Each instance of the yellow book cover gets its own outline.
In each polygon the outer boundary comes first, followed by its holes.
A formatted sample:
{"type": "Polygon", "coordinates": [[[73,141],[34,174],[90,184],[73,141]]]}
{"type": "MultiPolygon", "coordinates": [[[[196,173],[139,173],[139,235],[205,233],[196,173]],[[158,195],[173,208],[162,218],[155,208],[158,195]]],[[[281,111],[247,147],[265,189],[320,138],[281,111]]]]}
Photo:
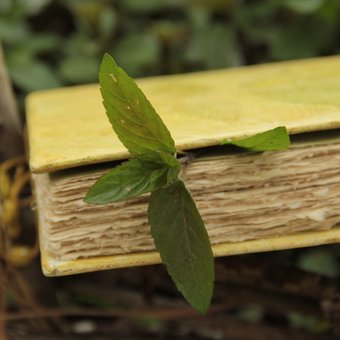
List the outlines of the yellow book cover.
{"type": "MultiPolygon", "coordinates": [[[[207,219],[215,256],[299,247],[340,241],[340,230],[336,226],[340,221],[340,180],[335,180],[339,177],[340,160],[340,57],[335,56],[246,67],[140,79],[137,82],[171,132],[178,150],[192,150],[220,145],[223,140],[244,138],[279,126],[285,126],[292,135],[298,134],[291,149],[276,156],[269,153],[241,156],[231,154],[212,162],[213,157],[204,158],[183,174],[193,181],[190,188],[204,210],[204,200],[200,201],[199,192],[203,189],[202,177],[216,181],[228,176],[228,172],[213,173],[212,169],[223,163],[225,168],[234,171],[233,181],[239,174],[240,184],[230,196],[250,211],[257,203],[247,201],[250,191],[245,189],[242,196],[237,196],[242,188],[242,172],[250,178],[255,169],[260,169],[278,191],[283,189],[282,182],[298,188],[288,190],[285,198],[270,209],[282,218],[272,229],[275,216],[268,222],[264,216],[248,215],[258,225],[254,230],[252,239],[245,236],[253,231],[240,212],[230,228],[232,236],[224,236],[230,229],[222,230],[233,210],[224,215],[229,206],[222,207],[216,218],[207,219]],[[317,184],[320,201],[327,196],[331,197],[328,212],[322,207],[308,207],[309,197],[317,184]],[[333,132],[299,138],[301,134],[324,130],[333,132]],[[308,188],[299,187],[301,182],[319,180],[308,188]],[[260,232],[262,225],[275,233],[260,232]],[[244,234],[238,234],[236,221],[244,234]],[[328,177],[317,176],[327,170],[328,177]],[[308,177],[307,172],[311,169],[316,170],[308,177]],[[290,219],[290,208],[296,219],[290,219]],[[289,225],[285,228],[282,224],[285,219],[289,225]],[[310,220],[310,228],[304,226],[310,220]],[[304,197],[298,196],[308,190],[304,197]],[[249,168],[249,163],[258,168],[249,168]]],[[[109,208],[87,207],[81,199],[88,188],[108,164],[114,164],[130,156],[113,132],[103,107],[98,85],[85,85],[31,93],[27,99],[27,121],[31,168],[35,185],[38,210],[43,271],[48,275],[59,275],[160,262],[159,254],[154,250],[142,213],[145,202],[129,201],[113,206],[118,221],[125,221],[120,228],[110,225],[109,208]],[[126,239],[120,229],[124,229],[130,238],[126,239]],[[139,245],[130,248],[131,241],[139,245]]],[[[230,186],[233,182],[219,182],[206,210],[206,216],[213,216],[212,206],[221,198],[223,186],[230,186]]],[[[260,195],[269,195],[268,200],[275,200],[269,194],[268,185],[261,180],[262,172],[249,185],[260,195]]],[[[267,201],[260,204],[270,206],[267,201]]]]}

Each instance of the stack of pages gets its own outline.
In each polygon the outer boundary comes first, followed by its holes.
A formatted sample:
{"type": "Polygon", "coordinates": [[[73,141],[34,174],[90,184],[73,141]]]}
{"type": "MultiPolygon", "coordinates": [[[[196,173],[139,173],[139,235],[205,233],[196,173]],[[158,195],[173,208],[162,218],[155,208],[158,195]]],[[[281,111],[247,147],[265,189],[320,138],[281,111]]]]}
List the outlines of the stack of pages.
{"type": "MultiPolygon", "coordinates": [[[[340,241],[340,179],[340,57],[323,58],[180,75],[142,79],[137,82],[170,130],[180,154],[189,159],[182,167],[181,176],[188,185],[204,220],[216,256],[240,253],[281,249],[340,241]],[[277,127],[285,125],[291,134],[292,144],[288,150],[272,152],[245,152],[234,147],[221,144],[227,140],[239,139],[277,127]]],[[[147,220],[148,195],[108,205],[89,205],[83,202],[86,192],[100,175],[127,159],[129,155],[112,130],[101,103],[98,85],[89,85],[33,93],[27,99],[27,116],[30,152],[30,162],[37,201],[43,269],[47,275],[59,275],[119,267],[156,263],[161,260],[155,250],[147,220]]]]}

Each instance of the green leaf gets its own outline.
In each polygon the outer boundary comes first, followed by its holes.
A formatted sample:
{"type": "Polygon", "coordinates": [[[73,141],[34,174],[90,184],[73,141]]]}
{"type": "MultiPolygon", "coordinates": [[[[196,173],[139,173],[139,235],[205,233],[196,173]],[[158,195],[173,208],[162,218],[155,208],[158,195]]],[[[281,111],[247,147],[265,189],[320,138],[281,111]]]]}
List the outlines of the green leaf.
{"type": "Polygon", "coordinates": [[[128,11],[146,15],[154,12],[167,10],[167,8],[176,7],[180,7],[181,4],[182,6],[182,1],[176,0],[150,0],[146,1],[134,0],[125,0],[122,4],[123,8],[128,11]]]}
{"type": "Polygon", "coordinates": [[[283,0],[283,5],[296,12],[300,14],[309,14],[315,12],[320,9],[320,8],[325,2],[325,0],[285,0],[284,2],[283,0]]]}
{"type": "Polygon", "coordinates": [[[136,84],[115,62],[111,56],[105,53],[100,69],[99,77],[100,81],[102,95],[107,114],[114,130],[121,141],[132,155],[138,155],[153,151],[160,151],[174,154],[176,150],[173,140],[168,130],[152,106],[143,93],[136,84]]]}
{"type": "Polygon", "coordinates": [[[285,127],[277,127],[277,128],[261,133],[257,134],[253,136],[242,140],[234,141],[230,141],[222,142],[222,144],[232,144],[240,147],[245,148],[256,151],[263,151],[282,150],[286,150],[290,144],[290,140],[289,135],[285,127]]]}
{"type": "Polygon", "coordinates": [[[339,268],[336,255],[330,252],[328,248],[312,248],[302,251],[297,260],[297,265],[300,269],[317,274],[335,278],[339,275],[339,268]]]}
{"type": "Polygon", "coordinates": [[[213,290],[214,272],[214,267],[213,256],[209,239],[202,219],[198,211],[195,203],[189,192],[182,181],[179,180],[172,183],[166,188],[154,191],[151,195],[148,212],[148,216],[152,234],[156,247],[160,253],[161,258],[177,287],[189,303],[201,313],[205,313],[210,305],[213,290]]]}
{"type": "Polygon", "coordinates": [[[218,24],[213,24],[202,27],[193,32],[193,36],[187,47],[185,58],[190,62],[196,64],[205,64],[207,69],[212,69],[224,67],[232,67],[242,65],[244,62],[243,57],[238,44],[234,30],[226,25],[218,24]]]}
{"type": "Polygon", "coordinates": [[[275,36],[270,45],[270,49],[271,57],[275,60],[282,60],[312,57],[318,55],[332,43],[333,36],[335,28],[333,23],[319,16],[307,16],[292,22],[287,26],[283,26],[276,31],[275,36]],[[308,38],[313,35],[313,39],[308,38]],[[321,30],[318,28],[320,27],[324,28],[321,30]]]}
{"type": "Polygon", "coordinates": [[[60,74],[64,80],[73,83],[84,83],[95,82],[97,77],[98,63],[95,57],[88,56],[83,54],[84,55],[65,57],[60,64],[59,69],[60,74]]]}
{"type": "MultiPolygon", "coordinates": [[[[65,55],[64,59],[65,58],[70,57],[78,57],[82,56],[93,57],[97,59],[97,55],[102,48],[101,44],[99,40],[95,40],[83,34],[78,33],[77,35],[76,33],[63,40],[64,42],[63,51],[65,55]]],[[[98,68],[97,70],[96,76],[98,76],[98,68]]]]}
{"type": "Polygon", "coordinates": [[[30,30],[29,26],[24,22],[17,22],[4,19],[0,18],[0,35],[1,41],[7,44],[16,46],[15,45],[25,40],[27,44],[27,39],[31,38],[30,30]]]}
{"type": "Polygon", "coordinates": [[[18,6],[23,6],[23,10],[25,11],[26,15],[31,16],[36,15],[42,12],[42,11],[48,4],[52,2],[52,0],[36,0],[32,1],[17,1],[19,2],[15,5],[18,6]]]}
{"type": "Polygon", "coordinates": [[[33,91],[44,89],[60,87],[61,83],[54,70],[48,66],[44,63],[39,61],[32,58],[23,58],[22,56],[11,54],[8,58],[8,67],[10,76],[14,84],[21,89],[28,92],[33,91]]]}
{"type": "Polygon", "coordinates": [[[57,35],[41,33],[42,34],[31,33],[27,38],[23,38],[20,44],[20,47],[23,48],[27,49],[32,55],[49,52],[56,50],[56,46],[58,46],[61,42],[61,40],[57,35]],[[29,41],[29,44],[26,42],[29,41]]]}
{"type": "Polygon", "coordinates": [[[98,25],[98,29],[102,37],[107,38],[112,37],[115,32],[115,30],[118,24],[118,15],[116,11],[112,8],[108,6],[102,9],[99,18],[98,25]]]}
{"type": "Polygon", "coordinates": [[[129,34],[116,43],[114,48],[112,49],[112,53],[115,59],[122,67],[122,68],[135,77],[153,74],[159,70],[159,61],[161,58],[161,47],[159,42],[152,34],[144,32],[139,32],[137,33],[129,34]]]}
{"type": "Polygon", "coordinates": [[[100,178],[89,190],[84,200],[86,203],[99,204],[105,204],[123,200],[164,187],[168,185],[177,179],[180,167],[180,162],[171,155],[167,153],[157,152],[149,152],[149,153],[137,156],[129,161],[124,163],[120,166],[116,167],[100,178]]]}

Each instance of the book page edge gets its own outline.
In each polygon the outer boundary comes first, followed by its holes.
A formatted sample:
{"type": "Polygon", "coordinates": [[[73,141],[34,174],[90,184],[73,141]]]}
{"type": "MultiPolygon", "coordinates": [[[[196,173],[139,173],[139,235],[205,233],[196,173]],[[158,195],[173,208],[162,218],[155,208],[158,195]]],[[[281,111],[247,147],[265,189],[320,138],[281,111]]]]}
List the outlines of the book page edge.
{"type": "MultiPolygon", "coordinates": [[[[160,255],[157,251],[108,256],[101,256],[67,261],[63,261],[53,258],[45,248],[41,247],[41,257],[42,269],[45,276],[60,276],[77,274],[96,271],[157,264],[161,263],[160,255]]],[[[214,257],[237,255],[250,253],[265,252],[322,245],[336,243],[340,243],[340,225],[329,230],[321,231],[308,231],[290,235],[273,237],[234,243],[225,243],[212,246],[214,257]]]]}

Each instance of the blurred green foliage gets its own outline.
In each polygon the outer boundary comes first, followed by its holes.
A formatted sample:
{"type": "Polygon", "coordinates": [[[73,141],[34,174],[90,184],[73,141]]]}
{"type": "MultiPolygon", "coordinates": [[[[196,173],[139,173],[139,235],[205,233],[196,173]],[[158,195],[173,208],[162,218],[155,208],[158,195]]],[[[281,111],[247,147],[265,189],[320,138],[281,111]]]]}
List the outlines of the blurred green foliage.
{"type": "Polygon", "coordinates": [[[3,43],[10,75],[17,90],[21,95],[34,90],[97,81],[98,65],[104,52],[108,52],[134,77],[228,67],[273,61],[339,53],[340,25],[340,1],[336,0],[242,0],[94,0],[0,0],[0,37],[3,43]]]}

